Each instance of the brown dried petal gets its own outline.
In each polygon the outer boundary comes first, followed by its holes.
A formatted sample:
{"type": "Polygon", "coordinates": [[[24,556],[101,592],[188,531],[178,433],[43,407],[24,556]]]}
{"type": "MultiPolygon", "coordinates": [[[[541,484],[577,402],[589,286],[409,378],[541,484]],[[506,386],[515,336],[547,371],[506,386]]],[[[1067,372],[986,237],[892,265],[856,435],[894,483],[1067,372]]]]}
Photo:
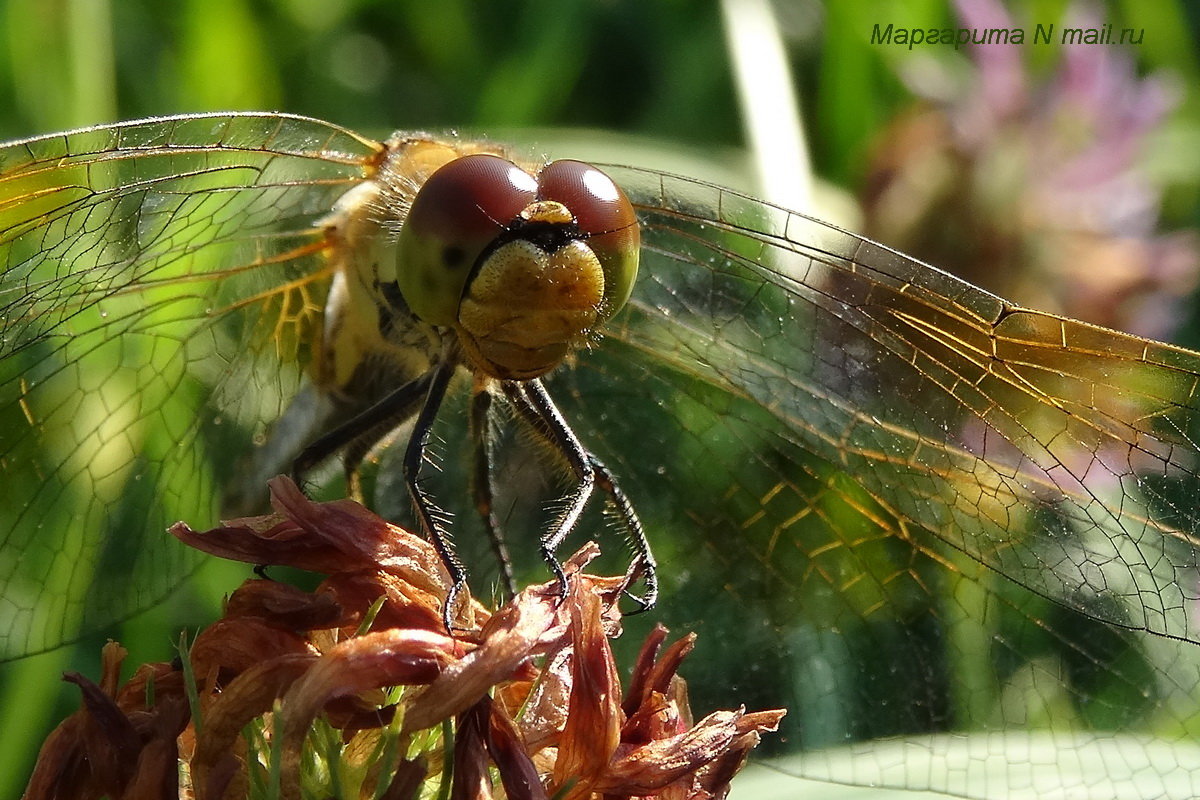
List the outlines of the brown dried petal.
{"type": "Polygon", "coordinates": [[[155,704],[163,702],[170,698],[186,698],[183,672],[168,662],[142,664],[117,693],[116,704],[127,714],[137,710],[147,710],[148,684],[153,683],[153,696],[155,704]]]}
{"type": "Polygon", "coordinates": [[[272,626],[298,632],[334,627],[341,621],[343,612],[332,595],[323,593],[310,593],[287,584],[271,580],[250,579],[243,582],[225,603],[224,618],[247,617],[259,617],[270,621],[272,626]]]}
{"type": "MultiPolygon", "coordinates": [[[[450,586],[449,574],[435,548],[423,538],[387,522],[358,503],[348,500],[318,503],[308,500],[290,479],[281,476],[269,481],[274,507],[318,536],[334,543],[346,553],[355,555],[364,564],[379,567],[407,580],[415,586],[444,598],[450,586]]],[[[323,570],[328,574],[338,570],[323,570]]]]}
{"type": "Polygon", "coordinates": [[[509,605],[492,616],[480,635],[481,642],[477,649],[452,664],[426,689],[413,699],[405,715],[404,732],[422,730],[460,713],[474,704],[494,685],[511,677],[536,650],[556,620],[553,598],[547,599],[539,586],[522,593],[509,605]]]}
{"type": "Polygon", "coordinates": [[[683,661],[694,649],[697,636],[694,632],[685,635],[668,647],[657,660],[647,676],[643,684],[643,692],[656,692],[664,695],[669,694],[672,682],[676,679],[678,671],[683,661]]]}
{"type": "Polygon", "coordinates": [[[573,780],[578,780],[577,789],[567,796],[574,796],[583,791],[605,770],[618,746],[623,718],[619,705],[621,692],[620,681],[602,621],[602,610],[599,596],[592,592],[584,581],[576,581],[565,603],[571,611],[572,650],[570,706],[560,742],[553,775],[554,786],[561,787],[573,780]]]}
{"type": "MultiPolygon", "coordinates": [[[[88,756],[97,736],[96,721],[85,702],[81,708],[61,723],[44,742],[25,794],[26,799],[88,797],[101,795],[103,782],[113,782],[112,776],[101,775],[98,782],[88,756]]],[[[97,688],[103,697],[117,696],[121,665],[128,651],[111,640],[102,649],[100,684],[89,684],[97,688]]]]}
{"type": "Polygon", "coordinates": [[[84,719],[81,712],[77,712],[58,725],[43,743],[34,770],[26,787],[25,800],[42,800],[52,798],[63,800],[84,795],[88,773],[86,757],[82,745],[84,719]]]}
{"type": "Polygon", "coordinates": [[[415,800],[418,796],[425,780],[428,770],[424,759],[419,758],[411,761],[403,759],[394,771],[391,781],[379,800],[415,800]]]}
{"type": "Polygon", "coordinates": [[[745,765],[750,751],[759,743],[761,737],[757,732],[736,737],[726,752],[699,770],[693,782],[692,795],[708,796],[724,798],[729,792],[732,780],[745,765]]]}
{"type": "Polygon", "coordinates": [[[508,800],[544,800],[547,796],[536,768],[528,754],[520,733],[510,717],[498,703],[491,703],[486,742],[489,753],[501,778],[508,800]]]}
{"type": "Polygon", "coordinates": [[[323,655],[285,695],[279,719],[283,733],[283,787],[285,796],[297,788],[300,748],[313,720],[329,700],[383,687],[424,683],[432,680],[461,652],[462,644],[444,635],[421,630],[390,630],[366,634],[340,643],[323,655]]]}
{"type": "Polygon", "coordinates": [[[548,656],[540,678],[534,685],[532,693],[523,708],[509,706],[513,713],[520,709],[518,723],[529,752],[533,753],[545,747],[557,745],[566,720],[570,699],[571,678],[570,674],[572,650],[565,647],[548,656]]]}
{"type": "Polygon", "coordinates": [[[301,635],[272,626],[260,618],[221,619],[201,632],[193,644],[190,655],[194,673],[201,682],[217,676],[222,680],[230,680],[236,675],[266,660],[286,654],[312,654],[316,652],[310,643],[301,635]]]}
{"type": "Polygon", "coordinates": [[[234,746],[241,732],[251,720],[271,710],[276,699],[281,696],[316,662],[316,653],[294,653],[267,660],[249,668],[228,684],[205,709],[203,729],[197,737],[192,764],[193,781],[198,800],[208,797],[220,797],[222,787],[229,777],[217,767],[232,758],[234,746]],[[218,773],[219,787],[212,784],[214,772],[218,773]]]}
{"type": "Polygon", "coordinates": [[[636,746],[682,734],[692,726],[684,720],[676,703],[660,693],[653,692],[643,701],[634,715],[626,720],[621,736],[622,744],[636,746]]]}
{"type": "Polygon", "coordinates": [[[269,516],[243,519],[206,531],[197,531],[181,521],[169,527],[169,533],[186,545],[217,557],[257,565],[285,565],[307,570],[326,573],[363,566],[330,544],[314,537],[294,522],[277,513],[269,516]]]}
{"type": "Polygon", "coordinates": [[[346,500],[317,503],[306,498],[289,478],[280,476],[269,482],[275,514],[236,520],[207,532],[197,532],[182,522],[171,527],[170,532],[186,544],[219,557],[256,564],[281,564],[328,574],[366,569],[383,568],[423,589],[444,598],[451,582],[434,548],[421,538],[386,522],[354,501],[346,500]]]}
{"type": "Polygon", "coordinates": [[[122,664],[128,653],[126,649],[118,643],[110,640],[103,646],[101,656],[101,677],[99,683],[100,688],[110,697],[115,697],[118,693],[118,688],[120,684],[120,673],[122,664]]]}
{"type": "Polygon", "coordinates": [[[156,704],[155,711],[150,720],[151,728],[137,760],[135,771],[123,795],[123,800],[155,800],[178,797],[178,758],[177,737],[190,721],[190,710],[185,698],[175,697],[156,704]]]}
{"type": "Polygon", "coordinates": [[[777,730],[780,721],[787,714],[785,710],[746,713],[736,722],[738,732],[725,753],[701,769],[697,775],[697,784],[700,789],[715,797],[723,797],[727,794],[731,781],[744,765],[751,750],[758,745],[762,732],[777,730]]]}
{"type": "Polygon", "coordinates": [[[643,744],[683,733],[693,725],[687,693],[686,682],[677,674],[682,662],[694,648],[695,633],[684,636],[658,655],[659,648],[665,637],[666,631],[659,632],[660,625],[648,637],[639,656],[635,673],[625,700],[624,709],[629,716],[622,730],[622,743],[627,744],[643,744]]]}
{"type": "Polygon", "coordinates": [[[647,634],[631,672],[629,687],[623,703],[623,711],[630,716],[634,714],[648,691],[648,685],[659,651],[669,632],[661,623],[656,623],[652,630],[647,634]]]}
{"type": "Polygon", "coordinates": [[[510,718],[514,717],[529,704],[544,670],[540,670],[529,661],[530,675],[526,677],[517,677],[496,687],[492,698],[501,705],[510,718]]]}
{"type": "Polygon", "coordinates": [[[719,711],[711,714],[685,733],[666,739],[660,739],[622,753],[603,776],[595,788],[600,791],[637,796],[651,793],[689,773],[694,772],[723,753],[737,734],[736,722],[741,712],[719,711]]]}
{"type": "Polygon", "coordinates": [[[775,709],[764,711],[742,713],[737,721],[736,726],[739,733],[758,732],[773,732],[777,730],[780,722],[786,715],[786,709],[775,709]]]}
{"type": "Polygon", "coordinates": [[[485,697],[461,715],[456,726],[453,760],[453,776],[450,796],[452,800],[486,800],[492,797],[492,787],[488,769],[489,761],[485,744],[490,702],[485,697]]]}
{"type": "Polygon", "coordinates": [[[436,679],[461,652],[463,644],[443,634],[418,630],[393,629],[368,634],[341,642],[320,658],[304,677],[288,694],[285,700],[285,712],[289,721],[306,727],[323,705],[332,699],[382,687],[423,684],[436,679]]]}
{"type": "Polygon", "coordinates": [[[378,611],[372,626],[373,630],[392,628],[417,628],[435,631],[444,631],[441,610],[444,597],[420,589],[398,576],[374,570],[340,573],[329,578],[321,585],[319,591],[330,595],[348,614],[344,623],[357,628],[369,608],[383,595],[388,599],[378,611]]]}
{"type": "Polygon", "coordinates": [[[94,783],[106,792],[120,794],[132,773],[141,745],[138,733],[129,719],[116,704],[114,700],[97,685],[77,673],[67,673],[63,679],[80,687],[87,719],[84,726],[84,748],[91,766],[94,783]]]}
{"type": "MultiPolygon", "coordinates": [[[[774,730],[786,712],[781,710],[748,714],[740,710],[713,712],[686,732],[669,738],[657,740],[621,753],[595,787],[597,791],[620,796],[639,796],[653,793],[669,784],[693,773],[703,774],[704,767],[732,752],[744,752],[755,745],[760,731],[774,730]]],[[[713,781],[724,780],[724,771],[716,771],[710,777],[713,781]]],[[[719,786],[709,786],[715,795],[719,786]]],[[[730,763],[723,763],[726,770],[730,767],[730,763]]]]}

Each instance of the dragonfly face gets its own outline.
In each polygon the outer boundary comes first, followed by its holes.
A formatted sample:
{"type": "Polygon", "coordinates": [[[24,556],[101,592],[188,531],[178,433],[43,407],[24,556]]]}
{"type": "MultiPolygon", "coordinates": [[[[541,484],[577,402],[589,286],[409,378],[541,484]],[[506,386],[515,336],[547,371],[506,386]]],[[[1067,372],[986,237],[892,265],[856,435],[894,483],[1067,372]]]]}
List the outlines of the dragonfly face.
{"type": "MultiPolygon", "coordinates": [[[[1012,305],[920,262],[815,220],[705,183],[644,169],[601,167],[632,203],[643,237],[636,277],[613,279],[599,256],[605,287],[584,294],[604,333],[536,381],[517,381],[555,359],[531,358],[510,374],[483,368],[501,359],[439,335],[441,295],[388,289],[396,248],[439,249],[408,241],[383,192],[412,203],[419,184],[454,156],[498,149],[462,142],[438,145],[381,184],[392,147],[322,122],[283,115],[231,114],[134,122],[12,143],[0,148],[0,414],[0,477],[8,498],[0,509],[0,646],[8,658],[53,647],[154,603],[191,571],[189,557],[161,532],[179,518],[201,526],[215,520],[223,487],[270,476],[330,429],[401,387],[431,376],[398,405],[420,420],[435,385],[454,395],[453,371],[437,365],[470,363],[531,428],[548,418],[539,380],[591,454],[568,467],[611,469],[637,506],[663,566],[663,621],[714,639],[710,661],[690,677],[701,698],[789,708],[785,770],[812,777],[1000,796],[1014,786],[1043,730],[1052,732],[1059,755],[1037,780],[1064,791],[1135,787],[1138,796],[1180,796],[1200,758],[1181,733],[1200,723],[1195,482],[1200,354],[1012,305]],[[983,792],[958,783],[950,764],[963,757],[969,774],[999,766],[1008,782],[983,792]],[[1089,755],[1107,747],[1122,755],[1088,766],[1089,755]]],[[[546,531],[541,510],[505,528],[524,544],[546,531]]],[[[591,507],[578,511],[578,534],[593,537],[603,526],[591,507]]],[[[496,492],[524,479],[501,454],[496,492]]],[[[363,458],[380,438],[373,430],[350,445],[363,458]]]]}
{"type": "MultiPolygon", "coordinates": [[[[559,365],[568,352],[584,344],[626,301],[636,275],[638,247],[637,224],[628,200],[602,172],[578,162],[556,161],[531,175],[504,158],[476,153],[448,162],[421,184],[401,227],[390,275],[380,275],[376,280],[386,287],[389,277],[407,306],[421,321],[454,329],[475,369],[498,380],[521,380],[539,377],[559,365]]],[[[404,170],[405,156],[390,158],[383,168],[404,170]]],[[[382,175],[378,180],[384,186],[395,182],[382,175]]]]}

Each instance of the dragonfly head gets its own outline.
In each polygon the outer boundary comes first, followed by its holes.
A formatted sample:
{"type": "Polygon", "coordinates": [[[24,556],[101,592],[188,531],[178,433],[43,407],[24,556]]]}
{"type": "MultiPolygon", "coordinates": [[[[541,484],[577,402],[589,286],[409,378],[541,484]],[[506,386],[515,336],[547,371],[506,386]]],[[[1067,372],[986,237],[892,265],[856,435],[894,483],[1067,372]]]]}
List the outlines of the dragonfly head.
{"type": "Polygon", "coordinates": [[[540,376],[557,366],[572,350],[588,342],[628,299],[638,268],[639,232],[632,206],[616,184],[599,170],[577,161],[555,161],[533,176],[509,161],[493,155],[477,154],[453,160],[432,174],[418,192],[401,229],[398,245],[397,283],[412,312],[427,323],[454,328],[472,365],[495,378],[518,381],[540,376]]]}

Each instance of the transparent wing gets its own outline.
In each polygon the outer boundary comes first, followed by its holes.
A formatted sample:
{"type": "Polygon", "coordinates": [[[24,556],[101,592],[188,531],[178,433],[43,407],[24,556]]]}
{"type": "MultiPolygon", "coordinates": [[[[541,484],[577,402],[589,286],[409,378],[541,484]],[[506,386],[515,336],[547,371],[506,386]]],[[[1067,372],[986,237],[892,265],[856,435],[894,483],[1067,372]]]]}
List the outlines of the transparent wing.
{"type": "Polygon", "coordinates": [[[166,118],[93,128],[12,143],[0,150],[0,487],[0,659],[45,650],[153,604],[188,574],[190,556],[162,533],[176,519],[215,520],[219,487],[296,391],[317,324],[325,290],[322,231],[313,225],[342,194],[369,172],[380,145],[323,122],[284,115],[238,114],[166,118]]]}
{"type": "Polygon", "coordinates": [[[643,267],[629,308],[610,325],[604,343],[550,383],[579,433],[618,474],[643,516],[661,564],[666,623],[713,632],[715,673],[691,678],[756,707],[789,707],[782,752],[807,751],[785,767],[805,776],[1000,797],[1039,785],[1096,796],[1192,796],[1197,750],[1178,736],[1199,723],[1197,631],[1197,390],[1200,354],[1020,308],[915,260],[819,222],[703,183],[634,169],[604,166],[637,204],[645,226],[643,267]],[[1035,744],[1031,732],[1049,729],[1061,737],[1035,744]],[[982,740],[946,737],[964,731],[984,733],[982,740]],[[1049,760],[1038,775],[1038,745],[1049,760]]]}

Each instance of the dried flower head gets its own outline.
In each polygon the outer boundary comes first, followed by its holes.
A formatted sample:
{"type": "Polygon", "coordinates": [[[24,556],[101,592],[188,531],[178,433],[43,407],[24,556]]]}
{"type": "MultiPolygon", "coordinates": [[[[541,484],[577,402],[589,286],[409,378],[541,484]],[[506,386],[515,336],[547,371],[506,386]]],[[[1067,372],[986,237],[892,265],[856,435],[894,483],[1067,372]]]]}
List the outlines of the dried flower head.
{"type": "Polygon", "coordinates": [[[312,503],[286,478],[271,482],[275,515],[238,520],[203,534],[178,523],[171,532],[183,542],[213,554],[257,564],[288,565],[325,573],[326,579],[312,594],[265,578],[248,580],[229,599],[223,617],[196,636],[183,665],[145,664],[118,690],[122,648],[107,645],[100,685],[72,675],[83,691],[83,706],[46,740],[26,798],[159,797],[421,797],[449,786],[449,797],[569,798],[720,797],[763,731],[774,730],[784,712],[719,711],[693,723],[678,668],[694,641],[689,636],[664,649],[665,629],[651,633],[623,692],[608,639],[620,633],[619,597],[626,579],[591,576],[581,571],[598,553],[591,544],[564,563],[570,581],[565,600],[554,583],[529,587],[493,613],[469,598],[455,610],[453,636],[444,631],[441,615],[450,580],[431,545],[349,501],[312,503]]]}

